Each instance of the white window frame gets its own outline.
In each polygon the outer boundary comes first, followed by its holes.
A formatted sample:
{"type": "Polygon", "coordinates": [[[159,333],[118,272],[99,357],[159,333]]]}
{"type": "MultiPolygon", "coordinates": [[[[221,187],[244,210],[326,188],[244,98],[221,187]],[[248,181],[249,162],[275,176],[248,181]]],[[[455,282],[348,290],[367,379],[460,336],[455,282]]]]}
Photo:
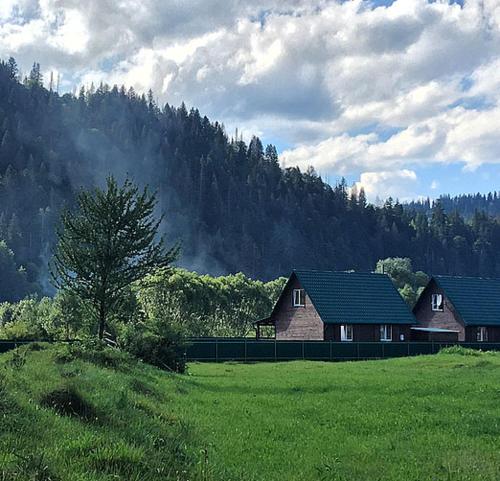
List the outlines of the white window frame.
{"type": "Polygon", "coordinates": [[[442,294],[436,293],[431,295],[431,307],[433,312],[443,312],[444,310],[444,299],[442,294]]]}
{"type": "Polygon", "coordinates": [[[305,290],[303,289],[293,289],[292,296],[292,303],[293,307],[305,307],[305,290]]]}
{"type": "Polygon", "coordinates": [[[477,327],[476,332],[476,341],[479,342],[487,342],[487,328],[483,326],[479,327],[477,327]]]}
{"type": "Polygon", "coordinates": [[[387,342],[392,341],[392,325],[387,324],[383,324],[381,325],[380,326],[380,341],[387,342]]]}
{"type": "Polygon", "coordinates": [[[353,325],[351,324],[340,325],[341,341],[344,342],[352,342],[353,340],[353,325]]]}

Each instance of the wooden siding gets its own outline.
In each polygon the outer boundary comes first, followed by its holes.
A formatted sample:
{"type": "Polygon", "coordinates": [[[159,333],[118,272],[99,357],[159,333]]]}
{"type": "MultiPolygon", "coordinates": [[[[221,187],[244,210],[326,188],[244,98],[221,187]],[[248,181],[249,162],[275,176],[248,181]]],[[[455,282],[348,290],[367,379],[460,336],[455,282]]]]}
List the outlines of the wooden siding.
{"type": "MultiPolygon", "coordinates": [[[[380,342],[380,324],[353,324],[353,342],[380,342]]],[[[400,342],[400,335],[404,335],[404,342],[409,341],[410,339],[410,325],[396,325],[392,324],[392,342],[400,342]]],[[[341,341],[340,324],[325,324],[324,331],[325,340],[341,341]]]]}
{"type": "Polygon", "coordinates": [[[460,319],[453,306],[443,290],[439,288],[435,281],[432,279],[427,288],[426,288],[414,309],[414,314],[417,320],[419,327],[438,328],[453,330],[458,332],[458,341],[466,341],[465,328],[460,319]],[[432,299],[432,294],[442,294],[444,309],[443,312],[433,311],[431,303],[432,299]]]}
{"type": "MultiPolygon", "coordinates": [[[[492,326],[485,326],[487,331],[487,340],[484,342],[493,342],[495,343],[500,342],[500,327],[492,326]]],[[[465,342],[477,342],[477,326],[467,326],[465,329],[465,342]]]]}
{"type": "Polygon", "coordinates": [[[273,317],[275,321],[276,335],[276,340],[323,340],[323,323],[318,313],[307,294],[305,296],[305,307],[293,307],[292,298],[293,289],[302,288],[297,278],[285,289],[273,317]]]}

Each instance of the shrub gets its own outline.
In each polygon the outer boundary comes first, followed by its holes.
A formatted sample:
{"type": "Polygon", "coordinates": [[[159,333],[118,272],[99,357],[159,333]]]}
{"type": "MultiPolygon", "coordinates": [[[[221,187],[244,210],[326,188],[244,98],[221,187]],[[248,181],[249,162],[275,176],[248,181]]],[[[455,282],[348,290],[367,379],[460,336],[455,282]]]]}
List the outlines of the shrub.
{"type": "Polygon", "coordinates": [[[186,365],[185,354],[186,345],[180,333],[176,331],[166,323],[156,324],[151,326],[141,323],[142,324],[131,325],[124,328],[120,337],[120,343],[129,353],[142,360],[159,368],[181,373],[185,372],[186,365]]]}
{"type": "Polygon", "coordinates": [[[442,348],[439,352],[439,354],[456,354],[464,356],[473,356],[477,357],[482,355],[483,353],[482,351],[461,346],[455,345],[456,346],[445,347],[447,348],[442,348]]]}
{"type": "Polygon", "coordinates": [[[92,363],[99,366],[111,368],[122,368],[130,364],[132,360],[129,354],[117,348],[110,347],[103,341],[96,338],[86,338],[83,340],[74,342],[60,347],[56,354],[55,360],[59,363],[67,363],[77,359],[92,363]]]}

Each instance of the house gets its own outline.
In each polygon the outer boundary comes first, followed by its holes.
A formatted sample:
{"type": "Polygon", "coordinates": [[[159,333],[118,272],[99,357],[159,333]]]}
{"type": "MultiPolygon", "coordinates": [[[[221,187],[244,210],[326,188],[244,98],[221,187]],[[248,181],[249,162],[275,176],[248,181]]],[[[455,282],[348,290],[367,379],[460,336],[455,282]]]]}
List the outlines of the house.
{"type": "MultiPolygon", "coordinates": [[[[434,334],[434,340],[448,340],[449,334],[443,339],[441,334],[455,332],[455,340],[469,342],[500,342],[500,279],[475,278],[443,276],[434,276],[430,281],[420,296],[413,310],[415,316],[418,322],[420,332],[426,329],[430,331],[438,329],[444,332],[434,334]]],[[[417,334],[414,340],[424,340],[417,334]]]]}
{"type": "Polygon", "coordinates": [[[276,340],[329,340],[346,342],[355,341],[409,341],[410,327],[417,322],[387,275],[374,273],[336,272],[326,271],[294,270],[289,278],[270,316],[256,323],[257,337],[261,338],[262,328],[272,328],[276,340]]]}

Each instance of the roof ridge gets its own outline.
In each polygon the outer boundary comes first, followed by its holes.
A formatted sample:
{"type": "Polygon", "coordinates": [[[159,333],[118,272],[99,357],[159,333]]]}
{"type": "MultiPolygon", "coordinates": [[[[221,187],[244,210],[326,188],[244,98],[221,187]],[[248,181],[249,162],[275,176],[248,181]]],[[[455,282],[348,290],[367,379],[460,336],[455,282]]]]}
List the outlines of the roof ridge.
{"type": "Polygon", "coordinates": [[[306,269],[292,269],[292,272],[303,272],[314,273],[337,274],[350,274],[365,275],[369,275],[386,276],[389,274],[377,272],[352,271],[340,271],[328,270],[306,269]]]}
{"type": "Polygon", "coordinates": [[[458,279],[462,280],[464,279],[469,280],[467,279],[474,280],[481,280],[496,281],[500,281],[500,277],[488,277],[462,276],[442,275],[435,275],[431,277],[435,278],[458,279]]]}

